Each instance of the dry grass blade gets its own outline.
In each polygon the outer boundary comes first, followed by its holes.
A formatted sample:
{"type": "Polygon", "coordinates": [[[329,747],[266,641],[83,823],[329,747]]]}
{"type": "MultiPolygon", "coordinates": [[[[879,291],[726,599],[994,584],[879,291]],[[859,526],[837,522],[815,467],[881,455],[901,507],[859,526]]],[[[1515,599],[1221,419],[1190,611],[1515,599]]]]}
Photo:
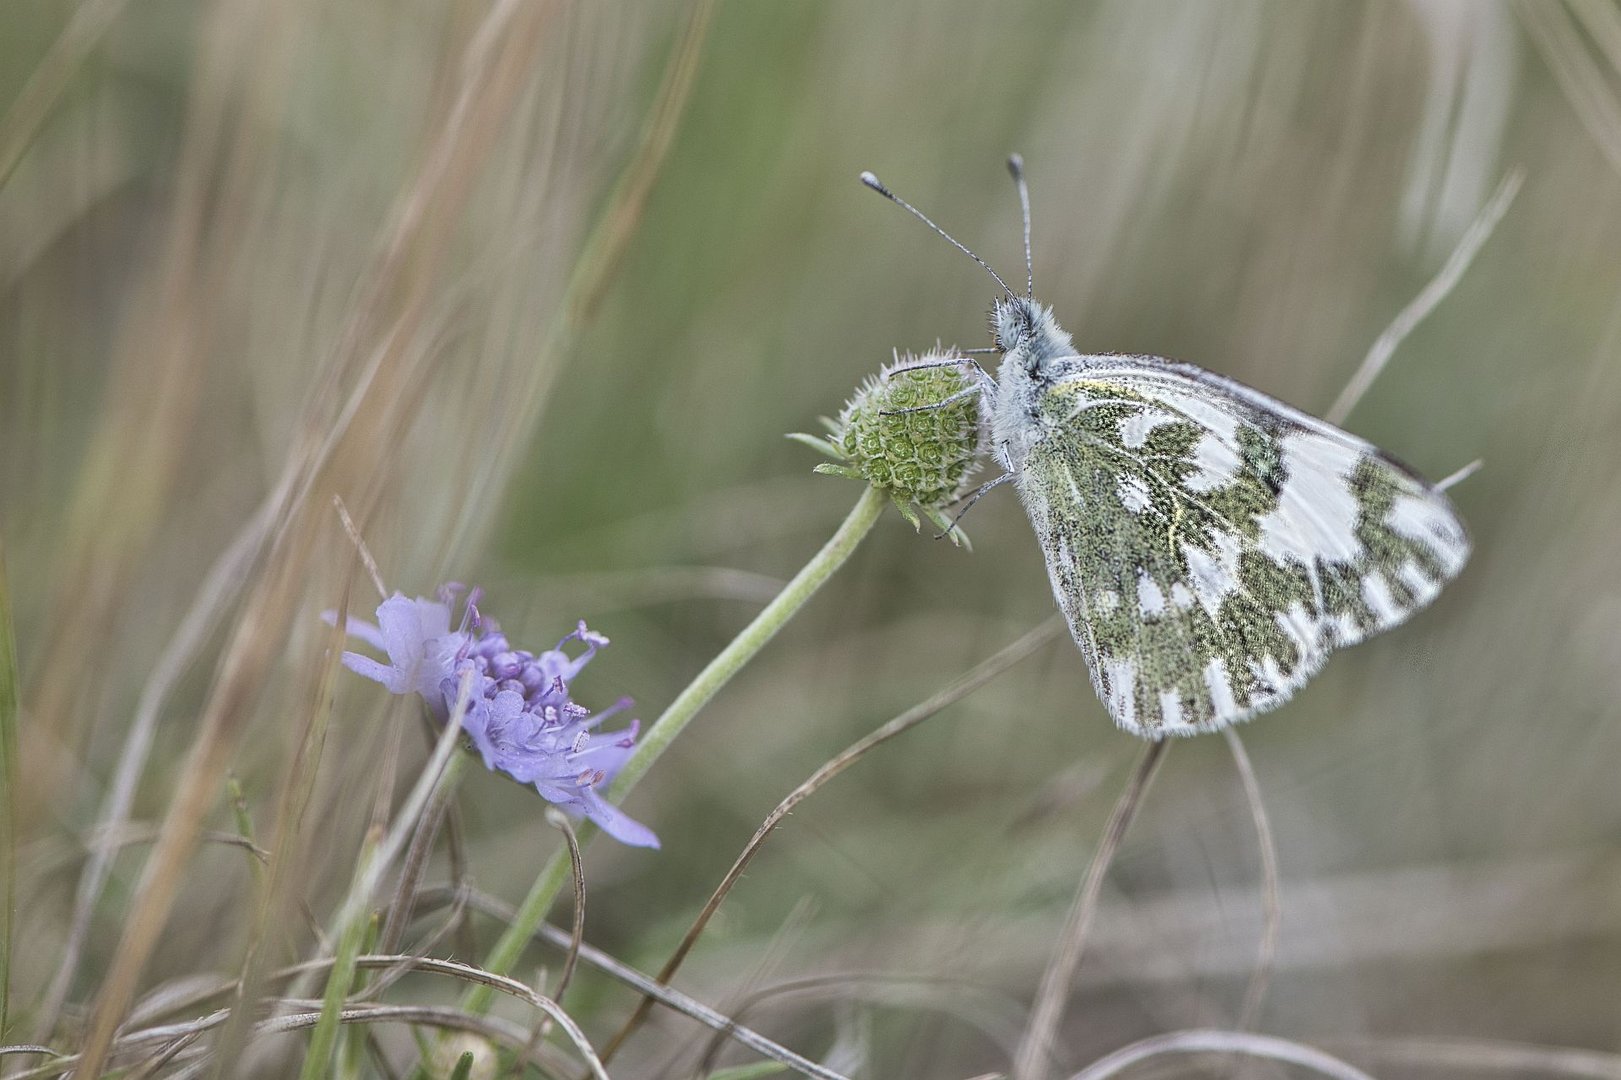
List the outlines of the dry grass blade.
{"type": "Polygon", "coordinates": [[[1014,1062],[1014,1080],[1037,1080],[1047,1074],[1057,1029],[1101,893],[1104,877],[1169,746],[1165,740],[1150,744],[1128,784],[1114,806],[1099,845],[1087,869],[1038,990],[1030,1018],[1014,1062]]]}
{"type": "Polygon", "coordinates": [[[1509,172],[1465,232],[1439,272],[1392,321],[1370,348],[1363,361],[1324,416],[1331,423],[1341,425],[1387,364],[1403,340],[1454,288],[1512,203],[1525,179],[1524,169],[1516,168],[1509,172]]]}
{"type": "Polygon", "coordinates": [[[1426,1038],[1337,1041],[1330,1043],[1338,1051],[1357,1058],[1394,1066],[1444,1069],[1477,1076],[1489,1072],[1578,1078],[1582,1080],[1621,1080],[1621,1054],[1590,1050],[1488,1040],[1426,1038]]]}
{"type": "Polygon", "coordinates": [[[580,258],[565,312],[572,329],[589,322],[607,289],[641,219],[650,194],[666,160],[695,81],[716,4],[714,0],[698,0],[692,6],[680,39],[673,51],[647,121],[637,153],[608,198],[611,209],[594,232],[588,247],[580,258]]]}
{"type": "Polygon", "coordinates": [[[583,941],[586,893],[580,844],[572,824],[566,816],[554,807],[548,807],[545,814],[546,821],[563,834],[569,852],[573,890],[573,912],[570,941],[553,995],[554,999],[561,1001],[571,980],[578,961],[578,952],[583,941]]]}
{"type": "MultiPolygon", "coordinates": [[[[820,905],[815,896],[801,896],[778,925],[767,942],[751,959],[749,969],[733,975],[737,985],[723,1003],[723,1010],[737,1023],[748,1017],[754,1003],[774,996],[774,988],[769,985],[761,987],[763,980],[781,963],[789,941],[802,936],[820,905]]],[[[688,1071],[688,1080],[703,1080],[715,1070],[726,1043],[724,1032],[716,1032],[711,1035],[698,1059],[688,1071]]],[[[860,1063],[839,1049],[843,1038],[836,1038],[824,1055],[824,1060],[840,1062],[841,1071],[851,1071],[860,1063]]],[[[666,1054],[673,1063],[679,1051],[673,1048],[666,1054]]],[[[674,1074],[674,1068],[667,1064],[659,1071],[674,1074]]]]}
{"type": "Polygon", "coordinates": [[[555,361],[589,322],[641,220],[647,200],[665,164],[695,84],[703,46],[708,37],[715,5],[714,0],[698,0],[690,10],[687,23],[664,71],[637,150],[620,175],[571,272],[559,314],[553,322],[537,362],[527,366],[511,397],[521,404],[483,433],[490,449],[479,469],[467,478],[470,500],[487,501],[509,484],[519,450],[532,433],[550,381],[559,366],[555,361]]]}
{"type": "MultiPolygon", "coordinates": [[[[794,808],[871,751],[979,689],[1053,639],[1063,628],[1063,621],[1055,616],[1015,641],[925,701],[891,720],[826,762],[773,809],[738,856],[658,975],[658,983],[667,984],[682,964],[720,906],[772,832],[794,808]]],[[[611,1061],[614,1054],[644,1021],[650,1010],[654,999],[646,995],[631,1016],[603,1049],[604,1061],[611,1061]]]]}
{"type": "MultiPolygon", "coordinates": [[[[353,965],[356,970],[404,970],[445,975],[486,986],[530,1005],[567,1031],[581,1049],[582,1059],[589,1065],[596,1057],[581,1033],[555,1001],[537,993],[521,982],[453,961],[403,955],[363,955],[355,957],[353,965]]],[[[119,1037],[112,1050],[115,1055],[130,1053],[146,1047],[169,1044],[177,1040],[191,1040],[226,1022],[227,1010],[217,1010],[199,1018],[126,1032],[119,1037]]],[[[336,968],[337,961],[331,958],[296,965],[276,973],[275,978],[280,980],[336,968]]],[[[257,1024],[252,1030],[252,1037],[290,1028],[278,1028],[273,1025],[290,1018],[283,1017],[257,1024]]],[[[345,1007],[339,1015],[339,1023],[351,1023],[358,1014],[354,1007],[345,1007]]],[[[294,1027],[315,1027],[320,1012],[310,1012],[308,1020],[298,1019],[294,1027]]],[[[62,1072],[74,1065],[75,1057],[64,1057],[50,1064],[62,1072]]],[[[44,1047],[12,1048],[11,1052],[56,1052],[44,1047]]],[[[219,1056],[218,1046],[204,1052],[202,1058],[212,1060],[219,1056]]],[[[170,1048],[163,1052],[170,1057],[185,1048],[170,1048]]],[[[282,1004],[296,1003],[299,999],[281,999],[282,1004]]],[[[391,1009],[395,1006],[375,1006],[381,1009],[391,1009]]]]}
{"type": "MultiPolygon", "coordinates": [[[[239,249],[248,227],[247,194],[261,181],[264,145],[247,125],[237,123],[237,109],[274,111],[275,71],[289,41],[292,21],[288,7],[229,4],[211,8],[197,35],[196,73],[190,90],[168,221],[150,280],[118,331],[101,410],[70,495],[69,520],[56,561],[53,618],[47,630],[47,648],[103,651],[127,591],[163,521],[187,460],[226,304],[223,297],[229,275],[220,270],[239,249]]],[[[50,678],[40,684],[31,707],[42,731],[80,733],[99,713],[87,707],[100,691],[99,684],[50,678]]],[[[41,752],[29,789],[34,803],[60,789],[61,758],[41,752]]]]}
{"type": "Polygon", "coordinates": [[[412,836],[378,942],[378,952],[389,953],[396,951],[411,915],[411,900],[421,883],[432,847],[455,792],[439,788],[423,814],[412,836]]]}
{"type": "Polygon", "coordinates": [[[4,547],[0,545],[0,786],[4,789],[0,798],[0,902],[5,907],[0,913],[0,1043],[10,1036],[11,976],[15,912],[17,828],[15,799],[17,788],[17,763],[18,684],[13,622],[4,547]]]}
{"type": "Polygon", "coordinates": [[[1237,768],[1255,829],[1262,874],[1261,892],[1264,924],[1255,965],[1240,1011],[1236,1028],[1241,1031],[1253,1028],[1259,1017],[1275,960],[1281,925],[1281,908],[1278,859],[1275,840],[1250,758],[1236,729],[1228,726],[1223,733],[1237,768]]]}
{"type": "Polygon", "coordinates": [[[377,562],[365,541],[359,528],[353,519],[342,497],[334,494],[332,501],[344,530],[354,546],[361,562],[381,599],[386,599],[389,594],[383,579],[377,562]]]}
{"type": "MultiPolygon", "coordinates": [[[[152,674],[143,687],[134,718],[120,752],[114,780],[100,808],[98,830],[116,828],[126,821],[154,741],[163,705],[196,656],[217,631],[230,600],[235,597],[266,540],[275,508],[269,502],[262,505],[208,572],[182,622],[164,650],[152,674]]],[[[74,977],[96,907],[110,871],[112,852],[96,849],[80,876],[66,942],[35,1025],[40,1038],[49,1035],[74,977]]]]}
{"type": "Polygon", "coordinates": [[[377,784],[377,801],[349,893],[339,911],[331,935],[338,943],[322,999],[321,1020],[313,1030],[300,1075],[309,1080],[329,1075],[344,1002],[349,995],[370,922],[368,910],[375,890],[410,836],[419,835],[421,817],[437,792],[452,791],[460,775],[461,758],[452,758],[462,734],[462,723],[468,707],[473,671],[462,673],[457,698],[428,762],[405,801],[392,828],[385,830],[387,797],[392,788],[392,760],[377,784]]]}
{"type": "Polygon", "coordinates": [[[1216,1030],[1187,1030],[1150,1037],[1116,1051],[1071,1076],[1069,1080],[1104,1080],[1143,1060],[1169,1054],[1212,1053],[1257,1057],[1295,1065],[1336,1080],[1375,1080],[1370,1075],[1339,1059],[1307,1045],[1284,1039],[1241,1032],[1216,1030]]]}
{"type": "MultiPolygon", "coordinates": [[[[231,1017],[216,1043],[220,1061],[234,1061],[251,1016],[246,1003],[256,1001],[266,961],[265,939],[296,890],[296,852],[303,815],[312,794],[330,719],[331,691],[339,668],[350,603],[353,575],[352,570],[345,577],[333,625],[325,641],[324,660],[305,703],[303,732],[285,774],[278,801],[273,855],[270,861],[268,879],[260,897],[231,1017]]],[[[318,924],[311,920],[323,951],[328,943],[318,924]]]]}
{"type": "MultiPolygon", "coordinates": [[[[361,1005],[346,1007],[340,1016],[340,1024],[398,1023],[469,1032],[504,1044],[516,1052],[520,1063],[554,1068],[557,1063],[542,1061],[528,1050],[526,1029],[500,1018],[472,1017],[452,1007],[438,1006],[361,1005]]],[[[147,1045],[161,1045],[208,1029],[224,1021],[223,1011],[191,1022],[148,1031],[120,1040],[120,1051],[138,1050],[147,1045]]],[[[318,1022],[321,1013],[309,1009],[256,1022],[250,1035],[257,1038],[310,1028],[318,1022]]],[[[46,1080],[82,1066],[82,1055],[72,1055],[15,1075],[11,1080],[46,1080]]],[[[212,1056],[205,1051],[188,1056],[187,1067],[171,1075],[176,1080],[199,1076],[212,1056]]],[[[573,1037],[579,1028],[560,1011],[559,1025],[573,1037]]],[[[594,1056],[586,1057],[589,1047],[580,1033],[582,1055],[589,1065],[594,1056]]],[[[593,1075],[606,1080],[606,1074],[593,1070],[593,1075]]]]}
{"type": "Polygon", "coordinates": [[[1437,489],[1445,491],[1457,485],[1470,478],[1484,466],[1484,459],[1477,458],[1435,483],[1437,489]]]}
{"type": "MultiPolygon", "coordinates": [[[[1015,1054],[1022,1031],[1025,1012],[1023,1006],[977,983],[932,975],[912,975],[887,972],[842,971],[835,973],[788,979],[754,992],[736,1006],[732,1019],[738,1023],[764,1005],[789,997],[817,999],[846,1005],[854,1001],[867,1001],[889,1009],[930,1010],[949,1015],[974,1027],[1010,1058],[1015,1054]]],[[[705,1052],[705,1061],[713,1061],[724,1033],[718,1033],[705,1052]]]]}
{"type": "Polygon", "coordinates": [[[452,790],[459,777],[463,758],[455,754],[462,734],[462,725],[468,706],[473,672],[463,671],[454,705],[430,757],[405,800],[393,824],[378,846],[376,855],[356,877],[334,922],[331,933],[335,937],[362,915],[382,878],[416,830],[420,820],[434,793],[444,790],[452,790]]]}
{"type": "Polygon", "coordinates": [[[204,1037],[205,1033],[200,1031],[191,1033],[176,1039],[129,1074],[128,1080],[149,1080],[165,1066],[204,1037]]]}
{"type": "MultiPolygon", "coordinates": [[[[1556,0],[1519,0],[1514,8],[1532,40],[1540,51],[1579,121],[1615,170],[1621,173],[1621,105],[1604,72],[1589,52],[1581,30],[1564,5],[1556,0]]],[[[1621,57],[1612,57],[1612,63],[1621,62],[1621,57]]],[[[1590,23],[1596,18],[1590,13],[1587,18],[1590,23]]]]}
{"type": "MultiPolygon", "coordinates": [[[[580,960],[601,973],[714,1031],[720,1032],[735,1042],[814,1080],[848,1080],[840,1074],[806,1058],[683,993],[661,984],[652,977],[585,943],[581,943],[578,950],[580,960]]],[[[518,913],[514,907],[476,890],[446,886],[424,891],[417,901],[423,907],[448,902],[457,894],[463,896],[468,906],[494,918],[510,923],[518,913]]],[[[532,936],[563,950],[572,946],[572,938],[568,931],[542,922],[532,936]]]]}
{"type": "MultiPolygon", "coordinates": [[[[319,424],[297,444],[282,486],[288,498],[264,577],[250,599],[221,662],[220,673],[203,712],[199,732],[170,805],[164,836],[145,868],[131,912],[90,1021],[81,1068],[86,1076],[96,1075],[177,896],[184,867],[223,770],[262,689],[299,603],[317,535],[306,496],[314,483],[328,424],[319,424]]],[[[416,343],[411,333],[423,325],[428,287],[447,252],[453,222],[464,209],[475,179],[522,90],[552,6],[499,4],[485,23],[487,51],[475,52],[457,102],[403,201],[389,245],[363,303],[355,312],[336,353],[339,367],[350,361],[395,376],[416,343]],[[382,318],[384,298],[398,315],[382,318]],[[373,348],[373,330],[388,327],[373,348]]],[[[368,442],[346,442],[349,466],[378,477],[391,424],[367,428],[368,442]]],[[[420,384],[391,394],[368,379],[372,403],[399,423],[421,407],[420,384]]]]}
{"type": "Polygon", "coordinates": [[[10,108],[0,120],[0,186],[3,186],[72,78],[126,4],[128,0],[84,0],[74,11],[67,25],[33,72],[10,108]]]}

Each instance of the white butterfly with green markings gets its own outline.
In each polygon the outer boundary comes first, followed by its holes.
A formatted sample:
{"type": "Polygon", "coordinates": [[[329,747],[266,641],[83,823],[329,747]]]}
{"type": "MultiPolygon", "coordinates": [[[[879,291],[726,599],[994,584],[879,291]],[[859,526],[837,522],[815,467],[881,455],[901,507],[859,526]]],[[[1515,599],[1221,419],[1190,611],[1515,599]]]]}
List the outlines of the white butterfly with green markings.
{"type": "MultiPolygon", "coordinates": [[[[1358,437],[1232,380],[1190,365],[1151,356],[1080,355],[1046,306],[1016,294],[991,270],[1006,293],[990,313],[1001,363],[995,379],[967,359],[977,378],[966,394],[978,394],[1004,475],[978,489],[968,504],[1001,482],[1014,481],[1042,547],[1055,597],[1088,664],[1094,687],[1118,727],[1149,739],[1219,730],[1283,703],[1321,667],[1329,652],[1395,626],[1431,601],[1462,568],[1470,551],[1466,530],[1444,493],[1358,437]]],[[[986,268],[992,268],[867,173],[863,182],[909,210],[986,268]]],[[[1029,205],[1020,160],[1010,159],[1024,209],[1026,258],[1029,265],[1029,205]]]]}

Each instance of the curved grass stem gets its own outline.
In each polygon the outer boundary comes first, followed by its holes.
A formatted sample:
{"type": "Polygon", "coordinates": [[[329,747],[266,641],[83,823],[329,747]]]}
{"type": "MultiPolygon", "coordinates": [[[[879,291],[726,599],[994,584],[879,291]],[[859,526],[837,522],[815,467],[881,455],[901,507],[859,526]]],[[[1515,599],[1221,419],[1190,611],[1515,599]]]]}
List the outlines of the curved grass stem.
{"type": "MultiPolygon", "coordinates": [[[[609,800],[619,803],[704,706],[784,626],[847,559],[871,529],[889,499],[886,493],[869,485],[836,532],[757,617],[713,659],[650,726],[608,791],[609,800]]],[[[570,862],[565,850],[558,850],[543,867],[511,923],[483,961],[483,969],[498,975],[509,974],[569,877],[570,862]]],[[[465,995],[461,1007],[480,1016],[488,1009],[494,993],[487,987],[474,986],[465,995]]],[[[582,826],[579,840],[584,844],[596,830],[582,826]]]]}

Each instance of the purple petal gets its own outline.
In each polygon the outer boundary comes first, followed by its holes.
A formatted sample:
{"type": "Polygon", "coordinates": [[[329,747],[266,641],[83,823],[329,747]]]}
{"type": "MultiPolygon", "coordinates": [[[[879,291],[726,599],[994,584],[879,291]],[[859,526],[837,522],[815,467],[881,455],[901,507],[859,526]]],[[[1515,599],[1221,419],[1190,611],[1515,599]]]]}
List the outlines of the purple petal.
{"type": "MultiPolygon", "coordinates": [[[[383,650],[385,646],[378,627],[367,621],[350,615],[346,620],[345,633],[350,636],[356,637],[375,648],[383,650]]],[[[337,611],[328,610],[321,613],[321,619],[329,626],[336,625],[337,611]]]]}
{"type": "Polygon", "coordinates": [[[344,652],[341,657],[342,664],[355,673],[378,682],[385,686],[391,693],[400,694],[408,692],[412,689],[397,669],[356,653],[344,652]]]}
{"type": "Polygon", "coordinates": [[[581,797],[585,804],[584,815],[595,823],[609,835],[627,845],[657,849],[660,845],[656,834],[648,827],[632,819],[600,796],[594,789],[587,788],[581,790],[581,797]]]}

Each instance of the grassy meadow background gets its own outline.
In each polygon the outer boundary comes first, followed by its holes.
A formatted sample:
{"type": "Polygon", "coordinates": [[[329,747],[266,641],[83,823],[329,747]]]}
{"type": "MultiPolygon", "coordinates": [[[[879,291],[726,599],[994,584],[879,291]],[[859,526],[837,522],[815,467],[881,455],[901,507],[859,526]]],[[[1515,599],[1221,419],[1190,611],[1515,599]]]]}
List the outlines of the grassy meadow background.
{"type": "MultiPolygon", "coordinates": [[[[544,649],[583,618],[614,641],[573,687],[596,707],[629,693],[650,721],[823,542],[861,492],[783,434],[811,430],[896,349],[984,345],[991,281],[855,178],[869,168],[1012,278],[1020,273],[1018,206],[1003,159],[1022,151],[1032,188],[1036,287],[1083,348],[1189,359],[1320,413],[1385,327],[1435,273],[1505,173],[1524,168],[1521,193],[1450,296],[1406,340],[1346,425],[1436,479],[1481,457],[1485,468],[1452,492],[1477,542],[1464,576],[1409,625],[1339,656],[1292,704],[1242,729],[1276,836],[1283,923],[1258,1031],[1320,1046],[1380,1077],[1621,1075],[1621,7],[1597,0],[1227,3],[725,0],[712,4],[432,0],[41,0],[0,6],[0,538],[18,662],[7,1042],[77,1050],[109,985],[126,977],[135,996],[238,972],[251,945],[287,962],[319,951],[296,904],[261,926],[262,875],[238,846],[228,774],[260,846],[274,846],[306,725],[328,715],[303,826],[279,851],[292,896],[327,926],[347,890],[382,784],[396,808],[429,755],[414,707],[343,671],[323,713],[323,608],[376,605],[331,503],[342,496],[393,589],[428,595],[444,580],[473,583],[513,641],[544,649]],[[115,850],[69,977],[60,974],[91,850],[115,850]],[[205,830],[196,851],[172,850],[165,905],[142,882],[184,820],[205,830]],[[119,958],[133,924],[158,912],[150,959],[119,958]],[[102,829],[123,766],[131,787],[127,826],[102,829]]],[[[1063,638],[854,767],[796,809],[729,897],[675,986],[849,1077],[968,1077],[1007,1070],[1072,896],[1142,744],[1114,730],[1063,638]]],[[[657,970],[764,815],[824,760],[1045,620],[1053,608],[1039,552],[1012,491],[995,491],[966,518],[972,553],[915,534],[893,511],[799,617],[714,699],[626,803],[663,838],[658,853],[595,842],[585,852],[586,941],[643,970],[657,970]]],[[[1261,856],[1238,772],[1222,739],[1175,744],[1112,868],[1061,1027],[1054,1076],[1157,1032],[1236,1025],[1262,932],[1261,856]]],[[[465,877],[513,905],[560,841],[534,791],[474,768],[459,786],[460,851],[438,844],[426,884],[465,877]]],[[[608,1067],[615,1077],[689,1076],[758,1059],[661,1008],[608,1067]]],[[[562,1002],[599,1047],[635,1006],[634,993],[585,966],[562,1002]]],[[[352,1075],[407,1075],[417,1049],[405,1026],[384,1024],[352,1075]]],[[[296,1075],[308,1035],[259,1041],[223,1075],[296,1075]]],[[[430,953],[476,964],[498,929],[471,912],[430,953]]],[[[385,1002],[454,1004],[456,980],[414,973],[386,990],[385,1002]]],[[[1232,1058],[1162,1057],[1132,1076],[1233,1076],[1232,1058]]],[[[536,945],[513,974],[543,986],[562,953],[536,945]]],[[[442,908],[411,925],[409,949],[445,922],[442,908]]],[[[509,1000],[497,1012],[528,1029],[535,1015],[509,1000]]],[[[0,1056],[8,1076],[51,1059],[0,1056]]],[[[205,1016],[215,998],[154,1020],[205,1016]]],[[[1251,1076],[1309,1075],[1252,1061],[1251,1076]]],[[[150,1074],[183,1075],[187,1052],[150,1074]]]]}

